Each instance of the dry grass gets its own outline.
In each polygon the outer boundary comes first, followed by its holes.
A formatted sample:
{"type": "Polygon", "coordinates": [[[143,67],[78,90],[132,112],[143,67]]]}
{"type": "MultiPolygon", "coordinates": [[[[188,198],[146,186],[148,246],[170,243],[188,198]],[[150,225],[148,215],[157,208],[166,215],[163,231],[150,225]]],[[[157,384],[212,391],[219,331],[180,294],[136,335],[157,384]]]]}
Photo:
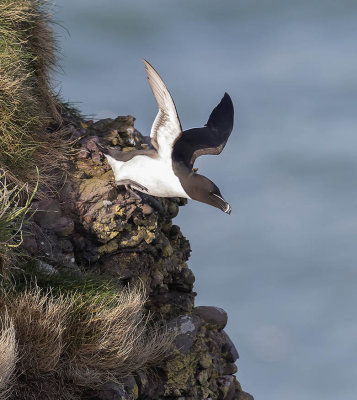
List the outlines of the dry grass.
{"type": "Polygon", "coordinates": [[[15,331],[13,323],[8,316],[6,312],[2,319],[0,319],[0,400],[6,400],[10,395],[14,385],[15,367],[18,360],[17,355],[17,347],[15,337],[15,331]]]}
{"type": "Polygon", "coordinates": [[[165,332],[150,324],[144,312],[145,297],[141,289],[124,289],[114,295],[107,292],[105,296],[100,292],[96,294],[75,292],[67,295],[59,294],[55,295],[50,291],[42,291],[37,286],[23,292],[3,291],[0,300],[0,315],[7,312],[13,323],[17,341],[19,358],[16,367],[17,380],[10,399],[22,400],[39,399],[77,399],[82,389],[94,387],[109,380],[119,380],[139,369],[160,365],[168,354],[173,338],[171,333],[165,332]]]}
{"type": "Polygon", "coordinates": [[[58,179],[69,148],[69,143],[65,141],[63,131],[52,133],[47,132],[48,125],[55,120],[60,124],[61,119],[57,109],[57,102],[52,92],[49,75],[56,62],[55,51],[56,46],[52,31],[49,23],[50,17],[43,7],[46,2],[39,0],[0,0],[0,142],[0,167],[9,171],[9,177],[22,183],[27,182],[34,185],[36,181],[35,166],[39,168],[43,189],[52,188],[58,179]]]}
{"type": "Polygon", "coordinates": [[[120,295],[104,298],[100,295],[88,297],[81,295],[77,298],[76,315],[72,314],[73,319],[71,323],[72,328],[69,336],[78,340],[67,340],[71,344],[68,349],[68,354],[73,361],[70,363],[71,375],[79,384],[87,385],[89,381],[93,383],[103,382],[103,374],[108,377],[108,374],[115,378],[126,376],[132,372],[150,365],[156,365],[162,361],[170,343],[170,335],[160,333],[157,328],[152,327],[148,331],[148,319],[143,312],[143,307],[145,299],[141,290],[135,289],[131,291],[125,289],[120,295]]]}

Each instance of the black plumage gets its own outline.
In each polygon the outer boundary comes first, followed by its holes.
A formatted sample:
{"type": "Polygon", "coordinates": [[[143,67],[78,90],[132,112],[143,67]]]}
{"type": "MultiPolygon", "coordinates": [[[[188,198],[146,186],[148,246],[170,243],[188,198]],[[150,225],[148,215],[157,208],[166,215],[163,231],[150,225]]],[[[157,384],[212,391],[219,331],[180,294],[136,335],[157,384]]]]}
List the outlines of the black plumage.
{"type": "Polygon", "coordinates": [[[172,157],[174,161],[183,161],[191,170],[195,161],[199,156],[208,154],[217,155],[221,153],[233,129],[234,113],[233,103],[229,95],[226,92],[220,103],[213,110],[205,126],[200,128],[194,128],[184,131],[177,141],[174,146],[172,157]]]}

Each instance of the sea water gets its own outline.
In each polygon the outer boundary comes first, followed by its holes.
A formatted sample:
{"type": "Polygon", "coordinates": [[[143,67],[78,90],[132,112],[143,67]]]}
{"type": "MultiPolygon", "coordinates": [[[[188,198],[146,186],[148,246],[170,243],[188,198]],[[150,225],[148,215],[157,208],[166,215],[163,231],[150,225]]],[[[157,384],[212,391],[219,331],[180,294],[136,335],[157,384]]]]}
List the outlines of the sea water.
{"type": "Polygon", "coordinates": [[[190,201],[175,220],[190,241],[193,251],[189,264],[196,276],[197,304],[223,307],[229,314],[227,330],[240,354],[238,377],[244,389],[252,393],[257,400],[316,400],[355,399],[357,391],[357,264],[357,13],[357,2],[345,0],[336,1],[238,0],[225,1],[201,0],[101,1],[57,0],[55,10],[58,23],[56,30],[61,46],[63,71],[56,74],[63,98],[78,103],[78,107],[90,117],[99,118],[130,114],[136,116],[136,128],[147,136],[158,109],[146,79],[142,57],[150,61],[163,77],[174,98],[184,129],[204,124],[213,108],[227,90],[235,105],[235,128],[222,155],[198,158],[195,166],[218,185],[233,210],[230,216],[204,204],[190,201]]]}

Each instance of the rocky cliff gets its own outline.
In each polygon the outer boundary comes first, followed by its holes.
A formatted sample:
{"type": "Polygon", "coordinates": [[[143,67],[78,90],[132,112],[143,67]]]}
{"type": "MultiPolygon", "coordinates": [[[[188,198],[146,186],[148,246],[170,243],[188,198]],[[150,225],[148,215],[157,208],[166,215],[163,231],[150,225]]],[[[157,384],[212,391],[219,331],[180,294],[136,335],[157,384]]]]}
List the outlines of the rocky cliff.
{"type": "Polygon", "coordinates": [[[228,317],[223,310],[213,307],[194,307],[194,276],[186,263],[190,254],[189,243],[172,220],[185,202],[181,199],[159,199],[141,194],[137,196],[115,185],[111,171],[97,143],[119,146],[124,152],[147,147],[146,140],[135,130],[133,117],[121,117],[93,122],[84,120],[55,96],[52,89],[51,72],[56,65],[56,44],[51,28],[47,2],[42,0],[0,0],[0,126],[0,400],[161,399],[251,399],[251,395],[244,393],[235,377],[238,352],[224,330],[228,317]],[[40,286],[41,273],[50,277],[46,285],[40,286]],[[31,276],[26,275],[28,264],[36,264],[31,276]],[[48,282],[58,277],[57,287],[48,282]],[[152,316],[153,324],[148,324],[148,313],[152,316]],[[95,279],[106,281],[95,286],[95,279]],[[23,249],[18,250],[24,238],[23,249]],[[30,202],[34,215],[29,211],[30,202]]]}
{"type": "Polygon", "coordinates": [[[33,203],[33,207],[38,210],[34,217],[35,222],[32,226],[32,235],[25,239],[26,250],[41,261],[41,267],[48,270],[65,268],[83,273],[92,272],[105,275],[120,281],[123,285],[134,285],[139,282],[144,286],[148,298],[146,306],[153,318],[165,323],[176,335],[171,353],[163,366],[155,371],[139,371],[123,380],[122,384],[109,382],[96,390],[85,391],[83,398],[107,400],[122,399],[253,399],[250,395],[244,392],[236,378],[238,351],[224,330],[228,317],[224,310],[210,306],[195,307],[193,286],[195,278],[187,263],[190,253],[190,244],[172,220],[186,201],[181,199],[161,199],[142,194],[138,197],[115,184],[112,172],[99,148],[98,143],[118,146],[124,151],[147,148],[146,140],[134,127],[134,117],[127,116],[93,122],[71,117],[68,127],[76,141],[76,150],[72,158],[68,177],[57,197],[39,200],[33,203]]]}

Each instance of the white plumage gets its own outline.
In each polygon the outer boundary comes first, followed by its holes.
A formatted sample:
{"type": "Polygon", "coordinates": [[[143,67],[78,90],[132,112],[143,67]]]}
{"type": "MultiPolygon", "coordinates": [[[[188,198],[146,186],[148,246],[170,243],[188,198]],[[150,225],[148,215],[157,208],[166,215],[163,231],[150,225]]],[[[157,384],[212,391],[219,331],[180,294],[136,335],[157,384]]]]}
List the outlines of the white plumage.
{"type": "Polygon", "coordinates": [[[145,67],[149,83],[158,105],[159,110],[151,129],[150,137],[153,145],[157,151],[157,155],[155,158],[142,155],[137,155],[128,161],[125,162],[117,160],[109,155],[105,155],[108,161],[113,170],[116,182],[128,180],[133,181],[146,188],[148,190],[143,190],[138,186],[132,185],[138,190],[151,195],[162,197],[179,197],[190,198],[184,190],[177,176],[174,174],[172,166],[172,151],[175,143],[182,133],[181,125],[177,113],[175,105],[167,88],[159,75],[151,65],[144,59],[145,67]]]}
{"type": "Polygon", "coordinates": [[[148,190],[141,190],[140,187],[135,187],[135,189],[154,196],[163,197],[177,197],[190,198],[184,190],[178,178],[174,173],[172,169],[172,161],[165,158],[153,158],[142,155],[138,155],[126,162],[119,161],[108,155],[105,155],[109,163],[113,170],[116,182],[128,180],[134,181],[146,188],[148,190]]]}

